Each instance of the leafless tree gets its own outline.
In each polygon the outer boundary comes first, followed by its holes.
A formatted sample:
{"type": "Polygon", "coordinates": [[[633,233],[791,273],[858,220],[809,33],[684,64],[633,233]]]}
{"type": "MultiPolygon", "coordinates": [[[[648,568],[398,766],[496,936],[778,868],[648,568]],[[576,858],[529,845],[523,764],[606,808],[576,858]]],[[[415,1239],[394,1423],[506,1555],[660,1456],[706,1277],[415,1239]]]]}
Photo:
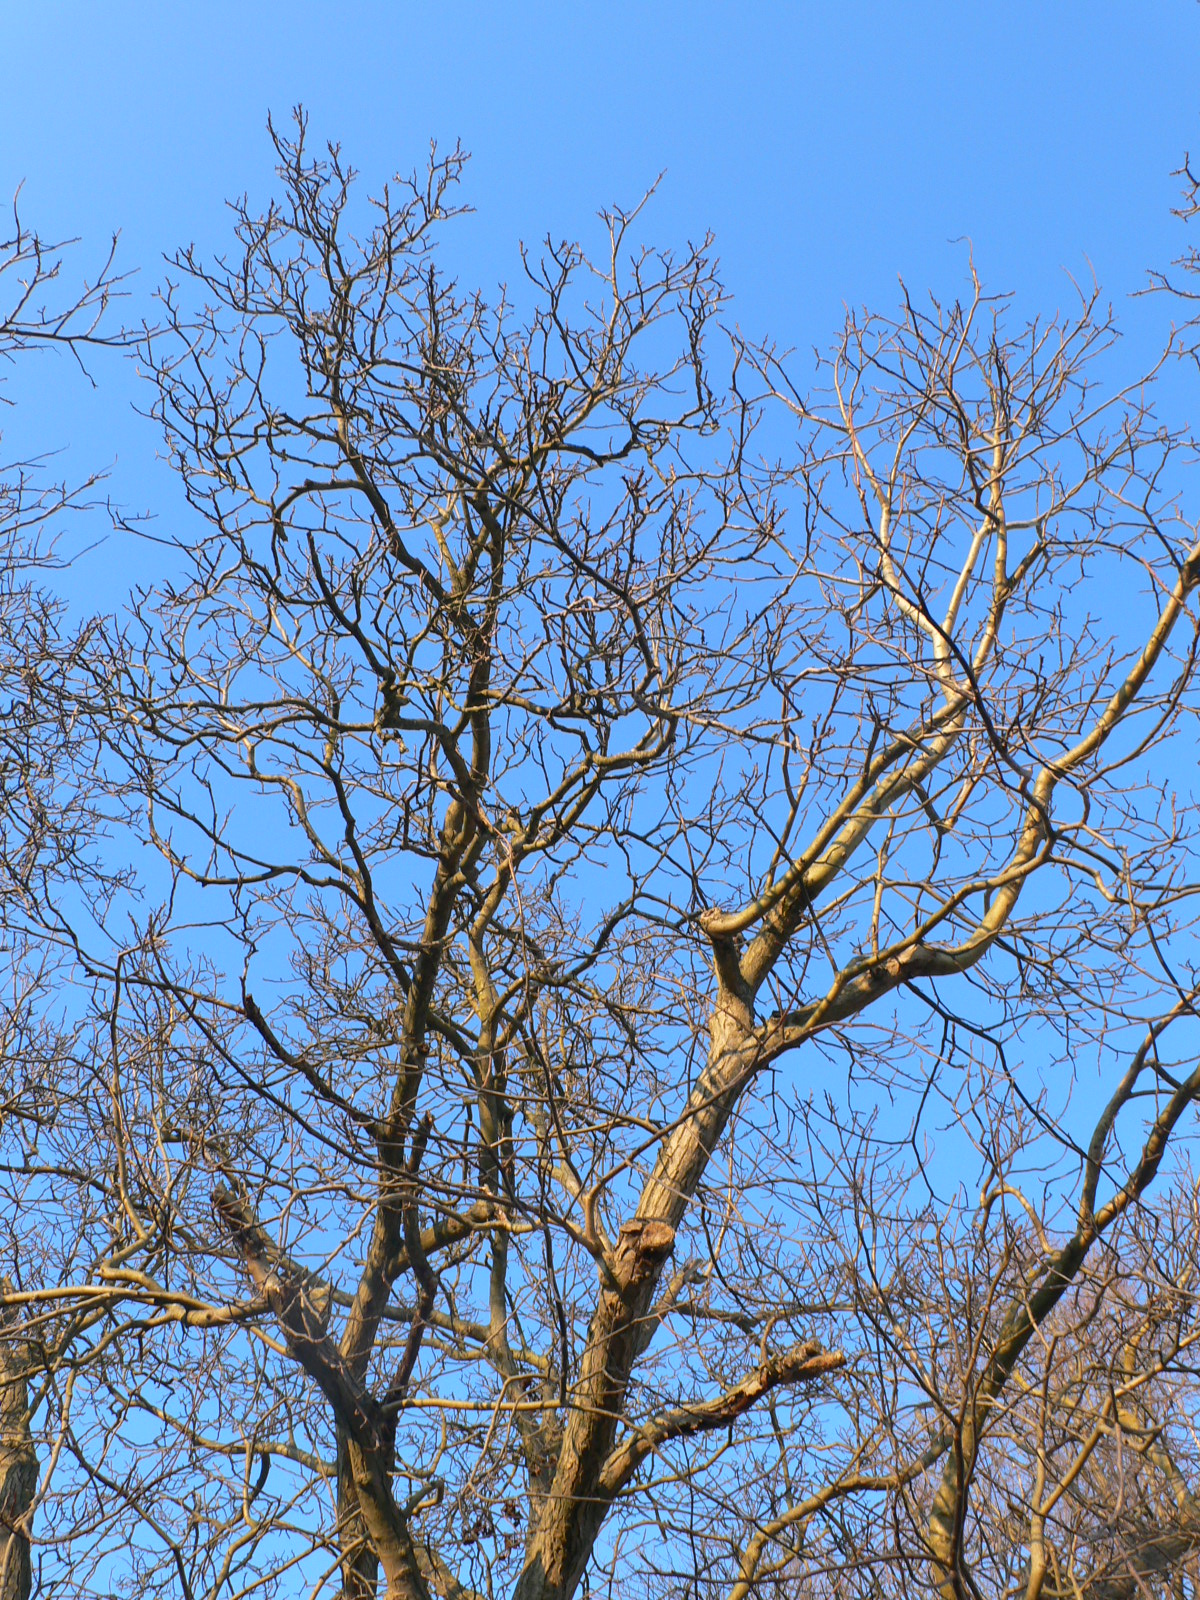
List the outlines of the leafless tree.
{"type": "Polygon", "coordinates": [[[1059,320],[1023,322],[972,280],[962,303],[903,300],[895,317],[855,314],[809,383],[793,356],[733,336],[707,243],[675,257],[641,248],[639,214],[606,214],[600,253],[549,243],[497,297],[462,290],[439,261],[462,162],[457,152],[361,209],[338,151],[311,157],[301,128],[278,139],[282,193],[265,213],[238,206],[234,249],[214,264],[184,252],[142,353],[188,508],[163,552],[165,579],[71,656],[57,692],[109,837],[104,895],[83,883],[37,911],[72,964],[30,1014],[58,1020],[18,1041],[24,1099],[6,1134],[4,1217],[21,1280],[4,1298],[32,1352],[45,1457],[35,1532],[54,1594],[489,1596],[1115,1595],[1195,1593],[1200,1530],[1194,1363],[1200,1203],[1190,1159],[1196,1097],[1197,536],[1192,442],[1159,413],[1187,339],[1123,386],[1113,323],[1092,291],[1059,320]]]}
{"type": "MultiPolygon", "coordinates": [[[[42,1006],[55,972],[54,949],[44,939],[46,916],[59,883],[94,874],[80,850],[84,817],[70,731],[63,723],[62,669],[86,645],[84,638],[66,644],[60,630],[61,607],[38,579],[56,564],[55,546],[45,535],[62,513],[86,504],[95,476],[73,486],[46,480],[45,461],[5,460],[0,465],[0,979],[4,991],[0,1011],[0,1113],[6,1133],[36,1112],[23,1096],[23,1067],[35,1056],[34,1037],[49,1015],[42,1006]]],[[[60,288],[66,245],[49,245],[25,226],[14,205],[11,233],[0,240],[0,365],[6,368],[31,349],[59,347],[81,361],[88,348],[117,339],[101,325],[122,280],[114,269],[115,242],[96,277],[72,293],[60,288]]],[[[30,1424],[29,1378],[37,1364],[22,1333],[17,1285],[7,1277],[0,1280],[0,1294],[15,1301],[0,1310],[0,1597],[23,1600],[31,1589],[30,1523],[39,1469],[30,1424]]],[[[5,1218],[10,1252],[15,1238],[5,1218]]]]}

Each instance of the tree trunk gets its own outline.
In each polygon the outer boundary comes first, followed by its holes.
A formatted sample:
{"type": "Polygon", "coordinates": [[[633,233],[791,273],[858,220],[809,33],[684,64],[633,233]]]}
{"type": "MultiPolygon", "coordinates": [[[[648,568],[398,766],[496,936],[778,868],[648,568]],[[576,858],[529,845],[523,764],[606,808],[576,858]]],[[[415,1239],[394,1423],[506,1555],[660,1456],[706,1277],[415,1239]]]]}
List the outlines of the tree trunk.
{"type": "MultiPolygon", "coordinates": [[[[0,1600],[29,1600],[32,1584],[30,1537],[33,1504],[37,1487],[38,1465],[31,1435],[26,1370],[28,1357],[24,1340],[10,1336],[13,1324],[19,1319],[11,1309],[0,1310],[0,1600]]],[[[12,1293],[12,1284],[6,1279],[0,1280],[0,1293],[12,1293]]]]}
{"type": "Polygon", "coordinates": [[[692,1095],[693,1114],[681,1121],[644,1188],[635,1217],[622,1225],[612,1267],[614,1283],[600,1293],[574,1390],[552,1487],[526,1548],[525,1565],[514,1591],[514,1600],[572,1600],[613,1499],[602,1480],[604,1463],[613,1448],[631,1374],[643,1344],[643,1330],[665,1263],[673,1248],[677,1228],[726,1123],[743,1075],[744,1052],[751,1037],[752,1017],[748,998],[723,989],[711,1023],[712,1036],[707,1067],[692,1095]]]}
{"type": "Polygon", "coordinates": [[[338,1428],[338,1481],[337,1485],[338,1537],[341,1554],[342,1588],[339,1600],[375,1600],[378,1585],[379,1563],[363,1518],[350,1457],[349,1444],[344,1429],[338,1428]]]}

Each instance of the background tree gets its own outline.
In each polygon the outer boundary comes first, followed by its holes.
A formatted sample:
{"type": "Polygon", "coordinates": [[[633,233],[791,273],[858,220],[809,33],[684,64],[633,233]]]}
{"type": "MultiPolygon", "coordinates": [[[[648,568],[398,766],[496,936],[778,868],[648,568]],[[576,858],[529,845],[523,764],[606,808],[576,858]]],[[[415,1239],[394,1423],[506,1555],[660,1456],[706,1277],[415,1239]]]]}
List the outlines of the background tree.
{"type": "Polygon", "coordinates": [[[15,1256],[38,1265],[6,1299],[41,1365],[37,1417],[54,1461],[39,1506],[56,1591],[563,1597],[609,1585],[644,1594],[1118,1594],[1178,1590],[1200,1546],[1194,1500],[1196,1192],[1187,1157],[1196,1095],[1193,933],[1197,534],[1187,515],[1191,443],[1153,410],[1161,370],[1114,387],[1114,326],[1091,293],[1058,322],[1021,324],[985,293],[851,318],[809,394],[790,356],[720,333],[723,297],[706,244],[676,257],[640,247],[637,215],[607,214],[601,254],[551,244],[493,304],[441,270],[435,240],[453,216],[458,153],[357,213],[338,151],[315,158],[278,136],[282,195],[264,214],[237,207],[235,250],[212,265],[185,251],[142,354],[189,507],[160,585],[73,657],[55,702],[91,740],[69,758],[104,812],[125,887],[30,899],[74,956],[59,1026],[19,1052],[40,1111],[13,1119],[4,1204],[15,1256]]]}
{"type": "MultiPolygon", "coordinates": [[[[46,918],[65,882],[94,876],[82,847],[87,811],[73,758],[80,747],[63,716],[62,673],[70,658],[86,647],[86,636],[66,642],[60,629],[62,609],[40,580],[59,563],[48,531],[64,512],[86,505],[95,477],[71,486],[47,480],[44,460],[6,460],[0,472],[0,977],[4,990],[0,1018],[0,1122],[6,1135],[37,1120],[41,1086],[70,1051],[64,1035],[50,1045],[38,1036],[48,1020],[51,990],[59,977],[69,982],[54,939],[46,940],[46,918]]],[[[60,280],[67,245],[47,243],[26,227],[14,205],[11,233],[0,240],[0,366],[9,367],[29,351],[59,347],[80,361],[89,347],[120,340],[101,326],[122,279],[114,272],[115,241],[97,276],[76,291],[63,292],[60,280]]],[[[37,1353],[22,1335],[18,1278],[0,1278],[0,1364],[0,1595],[9,1600],[29,1595],[32,1581],[29,1534],[39,1472],[31,1428],[30,1378],[38,1369],[37,1353]]],[[[18,1274],[25,1263],[6,1214],[6,1249],[18,1274]]]]}

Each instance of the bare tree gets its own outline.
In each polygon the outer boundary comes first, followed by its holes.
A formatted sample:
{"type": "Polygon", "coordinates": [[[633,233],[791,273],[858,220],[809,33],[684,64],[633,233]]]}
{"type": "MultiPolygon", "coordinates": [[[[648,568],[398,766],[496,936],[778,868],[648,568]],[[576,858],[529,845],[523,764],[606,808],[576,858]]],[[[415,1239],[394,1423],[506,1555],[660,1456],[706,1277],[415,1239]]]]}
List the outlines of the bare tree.
{"type": "Polygon", "coordinates": [[[1192,444],[1155,412],[1161,368],[1114,386],[1115,327],[1092,292],[1059,321],[1022,323],[973,281],[965,302],[852,317],[809,390],[791,357],[722,333],[723,297],[706,244],[674,257],[640,247],[638,214],[608,213],[599,255],[550,244],[496,300],[462,290],[440,267],[437,240],[455,215],[456,153],[359,211],[339,152],[309,156],[302,126],[278,146],[282,195],[263,215],[240,205],[233,253],[211,265],[185,251],[143,354],[190,512],[164,558],[170,575],[75,657],[61,691],[131,887],[56,910],[75,974],[61,1029],[26,1044],[21,1071],[40,1105],[4,1175],[12,1247],[37,1267],[12,1294],[41,1362],[38,1424],[54,1457],[40,1504],[56,1593],[321,1594],[562,1599],[585,1590],[690,1595],[1179,1593],[1200,1548],[1195,1496],[1197,1189],[1187,1158],[1199,1085],[1194,964],[1197,530],[1188,517],[1192,444]]]}
{"type": "MultiPolygon", "coordinates": [[[[37,580],[57,564],[54,542],[45,535],[63,512],[84,506],[97,478],[72,485],[47,481],[44,461],[17,459],[0,465],[0,981],[4,986],[0,1012],[0,1120],[8,1153],[12,1131],[38,1114],[35,1102],[25,1097],[24,1071],[45,1049],[36,1042],[50,1015],[44,1002],[59,971],[53,937],[47,942],[47,918],[61,884],[95,877],[83,849],[86,807],[80,804],[80,775],[72,759],[78,747],[63,719],[62,674],[68,661],[86,647],[86,637],[66,643],[60,634],[61,607],[37,580]]],[[[123,280],[114,271],[115,240],[97,275],[73,292],[60,292],[66,244],[49,245],[24,225],[15,204],[11,233],[0,240],[0,364],[7,368],[29,350],[59,347],[80,361],[88,348],[121,340],[101,325],[123,280]]],[[[38,1480],[38,1462],[33,1440],[29,1379],[38,1369],[37,1357],[23,1331],[19,1286],[6,1276],[0,1285],[0,1392],[0,1594],[7,1600],[25,1600],[32,1588],[30,1534],[38,1480]]],[[[17,1267],[15,1237],[6,1217],[7,1245],[17,1267]]]]}

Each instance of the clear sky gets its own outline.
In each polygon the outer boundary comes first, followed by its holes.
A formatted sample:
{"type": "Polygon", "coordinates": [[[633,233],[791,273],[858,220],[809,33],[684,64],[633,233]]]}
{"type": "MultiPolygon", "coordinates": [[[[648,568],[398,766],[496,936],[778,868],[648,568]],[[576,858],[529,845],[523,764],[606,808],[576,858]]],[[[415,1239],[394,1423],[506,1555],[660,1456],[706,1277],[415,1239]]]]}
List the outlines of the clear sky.
{"type": "MultiPolygon", "coordinates": [[[[154,286],[165,250],[192,239],[211,249],[229,237],[221,202],[241,190],[266,195],[270,161],[264,119],[303,101],[317,136],[339,138],[369,187],[421,161],[429,139],[461,140],[474,156],[466,190],[478,213],[456,241],[463,272],[486,284],[514,274],[516,240],[580,234],[599,205],[634,200],[665,169],[648,232],[667,244],[714,229],[739,322],[789,345],[828,344],[846,302],[891,306],[896,277],[950,296],[960,287],[967,238],[988,286],[1015,290],[1028,307],[1051,308],[1069,292],[1061,271],[1095,272],[1117,302],[1180,248],[1172,170],[1200,141],[1200,7],[1192,0],[995,0],[989,5],[912,0],[866,3],[549,2],[411,4],[411,0],[173,0],[0,0],[0,191],[24,181],[23,212],[42,232],[79,234],[91,251],[120,228],[122,262],[139,270],[139,298],[154,286]]],[[[85,453],[87,466],[113,462],[112,490],[127,507],[156,500],[153,429],[133,421],[110,381],[91,397],[44,366],[19,378],[22,416],[5,418],[10,437],[85,453]]]]}

